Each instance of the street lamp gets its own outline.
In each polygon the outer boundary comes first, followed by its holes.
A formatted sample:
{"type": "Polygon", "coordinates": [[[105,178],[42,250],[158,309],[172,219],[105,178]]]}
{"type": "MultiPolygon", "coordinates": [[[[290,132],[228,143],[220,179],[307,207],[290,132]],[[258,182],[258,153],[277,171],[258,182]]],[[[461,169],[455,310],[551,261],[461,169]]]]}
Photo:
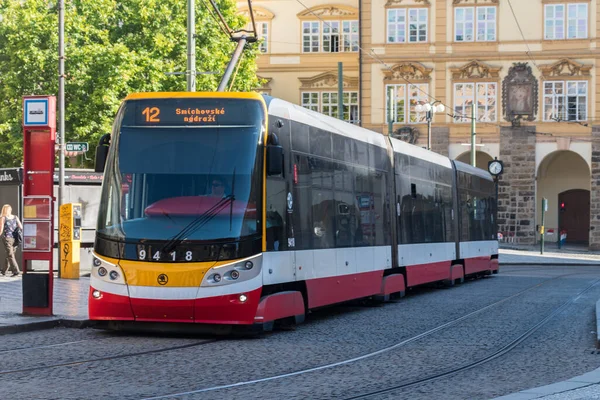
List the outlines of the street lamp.
{"type": "Polygon", "coordinates": [[[426,117],[428,125],[427,148],[429,151],[431,148],[431,123],[433,116],[433,114],[437,112],[440,113],[444,112],[445,108],[443,104],[436,104],[440,102],[438,101],[432,102],[434,103],[419,104],[415,107],[415,111],[419,113],[426,112],[426,117]]]}

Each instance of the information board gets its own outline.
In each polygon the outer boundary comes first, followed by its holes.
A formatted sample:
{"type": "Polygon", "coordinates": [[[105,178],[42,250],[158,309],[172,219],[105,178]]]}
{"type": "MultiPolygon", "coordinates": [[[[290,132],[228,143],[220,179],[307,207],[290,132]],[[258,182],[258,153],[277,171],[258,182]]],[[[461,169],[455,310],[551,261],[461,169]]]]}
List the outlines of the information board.
{"type": "Polygon", "coordinates": [[[51,221],[31,221],[23,220],[23,251],[34,251],[47,252],[51,251],[51,221]]]}
{"type": "Polygon", "coordinates": [[[23,199],[23,220],[51,220],[51,209],[52,201],[51,197],[47,196],[25,196],[23,199]]]}

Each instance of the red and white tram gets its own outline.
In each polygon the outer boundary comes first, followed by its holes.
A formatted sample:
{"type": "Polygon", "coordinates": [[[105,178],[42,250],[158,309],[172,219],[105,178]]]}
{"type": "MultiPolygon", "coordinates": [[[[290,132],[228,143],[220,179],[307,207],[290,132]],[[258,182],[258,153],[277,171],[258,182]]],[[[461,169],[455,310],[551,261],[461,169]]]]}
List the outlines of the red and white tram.
{"type": "Polygon", "coordinates": [[[90,284],[89,313],[91,320],[110,321],[114,328],[127,321],[257,326],[268,331],[278,319],[302,321],[308,309],[370,296],[386,299],[413,286],[439,281],[453,283],[473,274],[489,274],[498,271],[494,182],[489,173],[406,143],[306,109],[281,100],[252,93],[185,93],[143,93],[128,95],[118,112],[111,137],[103,139],[97,153],[97,169],[105,171],[90,284]]]}

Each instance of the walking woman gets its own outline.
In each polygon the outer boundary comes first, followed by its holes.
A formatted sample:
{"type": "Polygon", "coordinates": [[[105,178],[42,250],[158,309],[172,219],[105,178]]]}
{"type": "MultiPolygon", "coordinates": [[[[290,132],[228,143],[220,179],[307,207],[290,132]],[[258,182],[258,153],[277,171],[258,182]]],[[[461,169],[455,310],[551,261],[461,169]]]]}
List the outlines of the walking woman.
{"type": "Polygon", "coordinates": [[[17,228],[23,229],[22,225],[17,216],[12,214],[12,208],[9,204],[5,204],[2,208],[0,216],[0,235],[6,251],[6,261],[5,265],[0,265],[0,275],[5,275],[8,268],[12,272],[12,276],[18,276],[20,273],[19,267],[15,257],[15,253],[16,249],[15,244],[14,233],[17,228]]]}

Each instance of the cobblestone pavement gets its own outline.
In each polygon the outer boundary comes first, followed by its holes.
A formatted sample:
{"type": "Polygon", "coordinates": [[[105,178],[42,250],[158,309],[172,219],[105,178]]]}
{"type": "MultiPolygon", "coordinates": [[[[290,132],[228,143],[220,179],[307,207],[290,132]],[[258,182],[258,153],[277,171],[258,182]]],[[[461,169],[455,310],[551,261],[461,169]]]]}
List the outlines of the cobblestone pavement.
{"type": "MultiPolygon", "coordinates": [[[[54,278],[54,302],[53,307],[55,318],[66,318],[76,320],[86,320],[88,316],[87,304],[89,287],[89,278],[83,277],[78,280],[72,280],[58,279],[54,278]]],[[[0,327],[9,325],[24,324],[53,319],[46,317],[29,317],[21,315],[22,311],[22,277],[0,277],[0,327]]]]}
{"type": "MultiPolygon", "coordinates": [[[[359,361],[307,374],[170,398],[206,399],[329,399],[348,398],[427,376],[433,371],[441,372],[484,357],[541,321],[600,277],[600,267],[589,266],[507,267],[498,275],[474,281],[449,289],[427,288],[412,290],[405,299],[379,307],[349,305],[327,308],[312,313],[306,322],[295,330],[278,332],[255,339],[231,339],[205,343],[199,338],[146,335],[117,335],[89,329],[80,330],[60,329],[5,336],[0,344],[0,372],[3,382],[0,386],[0,398],[21,399],[136,399],[186,392],[270,377],[347,360],[389,347],[510,296],[519,295],[464,321],[408,344],[359,361]],[[185,348],[172,348],[180,345],[190,345],[185,348]],[[51,364],[70,364],[55,367],[51,364]]],[[[570,378],[600,367],[600,357],[594,349],[595,333],[594,305],[600,294],[599,283],[580,297],[511,352],[495,360],[453,376],[411,388],[372,397],[378,399],[486,399],[570,378]]]]}

